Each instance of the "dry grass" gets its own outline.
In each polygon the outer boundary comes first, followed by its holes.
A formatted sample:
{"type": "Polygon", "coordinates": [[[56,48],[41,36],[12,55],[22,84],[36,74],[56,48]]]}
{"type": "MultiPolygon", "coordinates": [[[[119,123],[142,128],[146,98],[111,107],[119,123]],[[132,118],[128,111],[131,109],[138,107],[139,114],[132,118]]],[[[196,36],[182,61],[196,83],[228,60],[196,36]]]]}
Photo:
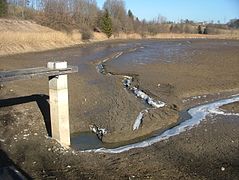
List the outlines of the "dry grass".
{"type": "MultiPolygon", "coordinates": [[[[161,33],[154,35],[145,35],[144,38],[149,39],[188,39],[186,38],[193,39],[239,39],[239,30],[232,30],[234,31],[226,30],[222,30],[221,34],[212,35],[206,34],[208,35],[202,34],[191,34],[173,33],[161,33]]],[[[143,39],[141,35],[139,34],[134,33],[130,34],[121,33],[116,36],[113,36],[109,39],[143,39]]]]}
{"type": "Polygon", "coordinates": [[[64,33],[58,32],[45,32],[41,33],[37,32],[15,32],[8,31],[4,32],[1,32],[0,37],[0,38],[5,44],[9,44],[10,45],[15,43],[22,44],[26,43],[29,44],[42,43],[64,43],[68,44],[69,43],[73,43],[76,39],[71,36],[64,33]]]}
{"type": "Polygon", "coordinates": [[[129,34],[123,33],[118,33],[120,34],[111,37],[111,39],[142,39],[142,36],[140,34],[134,33],[129,34]]]}
{"type": "Polygon", "coordinates": [[[50,29],[50,28],[42,26],[30,21],[12,20],[0,19],[0,55],[6,55],[20,53],[29,52],[40,51],[58,48],[69,46],[76,44],[82,43],[81,38],[81,34],[77,32],[73,32],[72,34],[68,34],[50,29]]]}
{"type": "Polygon", "coordinates": [[[91,41],[104,41],[108,39],[108,37],[103,33],[94,32],[93,35],[93,40],[91,41]]]}
{"type": "Polygon", "coordinates": [[[147,35],[146,38],[161,39],[181,39],[185,38],[196,39],[239,39],[239,30],[236,34],[236,32],[231,34],[222,34],[212,35],[196,34],[184,34],[168,33],[161,33],[154,36],[147,35]]]}
{"type": "MultiPolygon", "coordinates": [[[[70,34],[68,34],[45,27],[29,21],[17,20],[0,19],[0,55],[6,55],[19,53],[40,51],[58,48],[60,48],[83,43],[81,39],[81,34],[76,31],[70,34]]],[[[190,38],[198,38],[221,39],[239,39],[239,30],[229,31],[231,30],[223,30],[217,35],[211,35],[189,34],[184,34],[162,33],[158,34],[154,36],[146,35],[145,38],[164,39],[190,38]]],[[[116,36],[113,36],[109,39],[142,39],[141,35],[134,33],[130,34],[121,33],[116,36]]],[[[93,39],[90,40],[91,42],[108,40],[107,36],[102,33],[93,33],[93,39]]]]}
{"type": "Polygon", "coordinates": [[[53,32],[55,31],[47,27],[36,24],[35,22],[23,20],[7,19],[0,19],[0,32],[8,31],[17,32],[53,32]]]}
{"type": "Polygon", "coordinates": [[[0,32],[0,55],[4,55],[11,54],[27,52],[39,51],[57,48],[73,45],[79,43],[81,43],[81,36],[80,34],[76,34],[68,35],[64,33],[60,32],[42,32],[44,33],[36,32],[17,32],[8,31],[4,32],[0,32]]]}

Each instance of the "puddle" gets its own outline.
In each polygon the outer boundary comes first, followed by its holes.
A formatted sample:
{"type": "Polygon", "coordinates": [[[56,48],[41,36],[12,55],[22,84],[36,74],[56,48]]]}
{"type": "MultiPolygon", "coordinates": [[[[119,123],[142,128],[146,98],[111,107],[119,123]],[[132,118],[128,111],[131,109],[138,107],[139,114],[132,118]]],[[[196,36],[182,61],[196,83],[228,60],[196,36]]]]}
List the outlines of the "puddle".
{"type": "Polygon", "coordinates": [[[96,134],[95,134],[91,132],[83,132],[79,134],[73,134],[71,138],[71,143],[74,148],[81,150],[87,150],[92,149],[104,147],[103,146],[102,140],[101,142],[97,137],[96,134]]]}

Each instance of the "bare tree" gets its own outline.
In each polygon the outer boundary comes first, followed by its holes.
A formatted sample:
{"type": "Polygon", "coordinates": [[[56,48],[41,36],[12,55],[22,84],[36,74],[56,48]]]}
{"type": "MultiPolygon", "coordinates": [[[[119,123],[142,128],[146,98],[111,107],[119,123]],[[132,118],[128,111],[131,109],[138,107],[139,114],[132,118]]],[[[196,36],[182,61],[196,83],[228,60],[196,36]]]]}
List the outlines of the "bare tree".
{"type": "Polygon", "coordinates": [[[160,24],[166,23],[167,19],[167,18],[159,14],[157,18],[157,23],[160,24]]]}
{"type": "Polygon", "coordinates": [[[75,22],[81,24],[82,24],[86,26],[92,27],[96,26],[97,22],[97,18],[99,9],[98,9],[97,5],[96,0],[71,0],[70,3],[70,11],[75,22]]]}

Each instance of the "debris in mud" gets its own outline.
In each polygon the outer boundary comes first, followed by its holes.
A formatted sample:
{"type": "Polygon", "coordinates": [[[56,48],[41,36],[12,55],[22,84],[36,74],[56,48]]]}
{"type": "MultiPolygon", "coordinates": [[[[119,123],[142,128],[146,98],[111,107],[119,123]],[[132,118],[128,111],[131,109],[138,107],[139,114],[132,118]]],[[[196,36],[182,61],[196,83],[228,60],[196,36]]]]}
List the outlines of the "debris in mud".
{"type": "Polygon", "coordinates": [[[164,102],[160,101],[158,101],[154,99],[141,90],[135,87],[130,87],[132,82],[132,80],[133,78],[128,76],[124,76],[123,85],[124,83],[125,88],[129,89],[135,96],[136,94],[136,97],[140,98],[146,102],[146,103],[154,108],[160,108],[165,106],[166,104],[164,102]]]}
{"type": "Polygon", "coordinates": [[[183,99],[182,102],[185,103],[191,101],[200,99],[204,98],[204,99],[208,96],[206,95],[199,96],[201,95],[197,96],[194,96],[187,99],[183,99]]]}
{"type": "Polygon", "coordinates": [[[107,134],[107,130],[103,128],[98,128],[94,123],[93,125],[89,125],[91,131],[97,135],[98,139],[102,141],[104,135],[107,134]]]}
{"type": "Polygon", "coordinates": [[[97,71],[101,74],[106,74],[104,67],[105,66],[101,63],[96,66],[97,71]]]}
{"type": "Polygon", "coordinates": [[[127,88],[131,86],[132,80],[133,78],[129,76],[124,76],[123,84],[125,88],[127,88]]]}
{"type": "Polygon", "coordinates": [[[134,124],[133,127],[133,131],[139,129],[140,125],[142,124],[143,118],[145,113],[148,113],[148,110],[144,110],[142,111],[141,111],[136,119],[134,124]]]}
{"type": "MultiPolygon", "coordinates": [[[[161,108],[165,106],[166,104],[164,102],[160,101],[158,101],[154,99],[141,90],[135,87],[131,87],[131,86],[133,79],[132,77],[128,76],[124,76],[123,84],[125,88],[132,92],[135,96],[143,100],[144,100],[144,102],[151,106],[153,108],[161,108]]],[[[137,117],[133,126],[133,130],[135,130],[139,129],[140,125],[142,124],[143,118],[146,112],[147,114],[148,112],[148,110],[142,110],[137,117]]]]}

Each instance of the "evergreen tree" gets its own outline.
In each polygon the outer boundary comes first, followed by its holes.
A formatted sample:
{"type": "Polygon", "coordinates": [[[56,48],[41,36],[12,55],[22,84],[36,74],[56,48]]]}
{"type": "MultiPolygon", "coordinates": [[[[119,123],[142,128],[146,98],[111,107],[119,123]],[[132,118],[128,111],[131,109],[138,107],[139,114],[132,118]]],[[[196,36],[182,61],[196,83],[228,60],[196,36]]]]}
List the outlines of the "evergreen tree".
{"type": "Polygon", "coordinates": [[[134,16],[131,10],[128,10],[128,17],[134,19],[134,16]]]}
{"type": "Polygon", "coordinates": [[[107,35],[108,39],[112,34],[113,29],[112,22],[111,18],[107,9],[106,9],[104,14],[101,19],[101,24],[100,22],[101,30],[107,35]]]}
{"type": "Polygon", "coordinates": [[[208,34],[208,28],[207,25],[204,29],[203,34],[208,34]]]}
{"type": "Polygon", "coordinates": [[[7,0],[0,0],[0,17],[3,17],[7,15],[8,7],[7,0]]]}
{"type": "Polygon", "coordinates": [[[202,34],[202,32],[203,34],[202,29],[200,24],[198,27],[198,34],[202,34]]]}

